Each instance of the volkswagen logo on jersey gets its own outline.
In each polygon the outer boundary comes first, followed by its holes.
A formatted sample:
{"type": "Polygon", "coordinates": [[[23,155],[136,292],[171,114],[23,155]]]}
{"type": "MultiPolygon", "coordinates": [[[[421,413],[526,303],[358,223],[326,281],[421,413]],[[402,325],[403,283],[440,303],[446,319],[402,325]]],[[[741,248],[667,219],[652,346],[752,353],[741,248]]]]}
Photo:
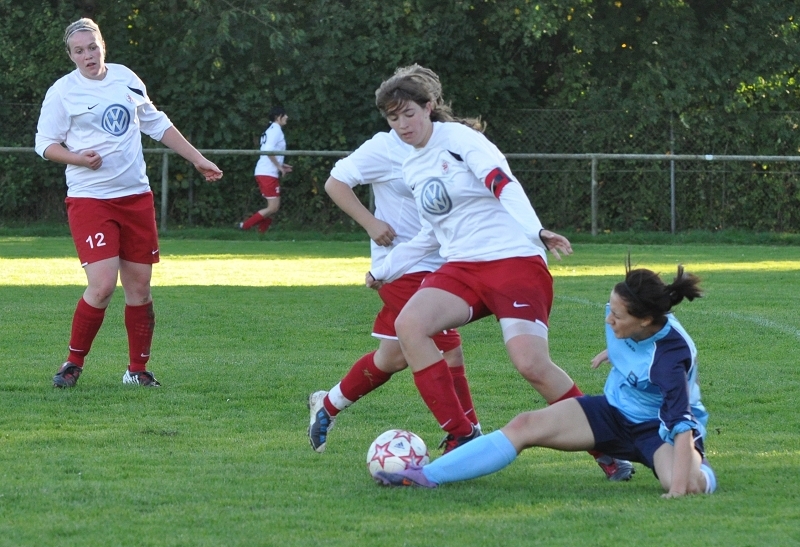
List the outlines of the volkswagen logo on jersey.
{"type": "Polygon", "coordinates": [[[114,136],[119,136],[125,133],[128,129],[130,122],[130,114],[127,108],[118,104],[114,104],[105,109],[102,120],[102,128],[114,136]]]}
{"type": "Polygon", "coordinates": [[[452,207],[452,201],[448,194],[444,184],[440,179],[431,179],[424,184],[421,190],[421,205],[424,211],[433,215],[441,215],[449,213],[452,207]]]}

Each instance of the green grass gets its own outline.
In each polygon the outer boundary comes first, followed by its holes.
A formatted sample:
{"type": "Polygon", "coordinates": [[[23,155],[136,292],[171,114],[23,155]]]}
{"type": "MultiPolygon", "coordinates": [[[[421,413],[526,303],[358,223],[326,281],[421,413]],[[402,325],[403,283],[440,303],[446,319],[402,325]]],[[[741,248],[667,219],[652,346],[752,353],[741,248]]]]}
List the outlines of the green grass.
{"type": "MultiPolygon", "coordinates": [[[[76,390],[52,390],[51,377],[66,354],[71,316],[85,282],[69,238],[42,238],[15,234],[0,238],[0,395],[0,546],[410,545],[414,546],[577,545],[800,545],[800,440],[796,406],[800,396],[800,248],[788,245],[749,245],[576,243],[574,256],[551,264],[557,290],[551,322],[552,356],[589,393],[600,393],[606,373],[590,370],[589,361],[603,345],[602,308],[630,250],[634,262],[671,276],[678,261],[703,278],[707,296],[676,310],[699,347],[703,398],[710,412],[708,451],[721,485],[717,494],[663,501],[658,481],[640,464],[631,483],[609,484],[588,455],[532,449],[499,474],[434,490],[380,488],[371,482],[364,464],[367,447],[380,432],[397,426],[419,433],[433,450],[442,435],[405,372],[340,415],[325,454],[314,454],[306,440],[308,392],[333,386],[356,358],[377,346],[369,334],[379,303],[377,296],[361,286],[368,253],[366,242],[163,239],[153,290],[158,321],[150,366],[165,387],[155,390],[125,388],[120,381],[127,360],[121,293],[115,296],[76,390]]],[[[517,413],[544,404],[509,365],[495,320],[487,319],[461,329],[477,411],[486,430],[499,428],[517,413]]]]}

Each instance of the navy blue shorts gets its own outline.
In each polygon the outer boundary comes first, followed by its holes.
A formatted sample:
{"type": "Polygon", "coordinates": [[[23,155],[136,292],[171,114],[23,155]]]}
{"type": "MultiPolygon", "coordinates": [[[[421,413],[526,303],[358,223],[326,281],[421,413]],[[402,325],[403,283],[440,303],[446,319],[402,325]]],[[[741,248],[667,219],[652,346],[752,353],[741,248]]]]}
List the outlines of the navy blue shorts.
{"type": "MultiPolygon", "coordinates": [[[[641,463],[654,470],[654,453],[666,442],[659,436],[660,421],[656,419],[637,424],[630,421],[616,408],[610,405],[605,396],[581,396],[576,399],[581,406],[588,420],[595,439],[595,445],[594,449],[616,458],[641,463]]],[[[704,452],[702,437],[695,435],[695,447],[702,456],[704,452]]]]}

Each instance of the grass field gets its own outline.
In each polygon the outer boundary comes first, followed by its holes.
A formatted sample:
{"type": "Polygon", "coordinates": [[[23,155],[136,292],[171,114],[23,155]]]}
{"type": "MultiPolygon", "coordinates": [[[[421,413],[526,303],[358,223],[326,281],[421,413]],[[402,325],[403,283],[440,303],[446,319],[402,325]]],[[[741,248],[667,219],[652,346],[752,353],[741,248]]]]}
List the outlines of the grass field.
{"type": "MultiPolygon", "coordinates": [[[[306,399],[310,391],[332,387],[358,357],[377,346],[369,334],[380,301],[362,285],[368,250],[365,242],[162,240],[162,263],[155,267],[154,290],[157,324],[150,366],[164,386],[159,389],[128,388],[120,383],[127,362],[121,288],[113,300],[77,388],[53,390],[50,379],[66,355],[71,316],[85,282],[69,238],[0,237],[0,546],[296,546],[407,545],[411,546],[582,545],[800,545],[800,420],[796,409],[800,398],[800,250],[797,246],[577,244],[574,256],[551,264],[557,292],[551,322],[551,355],[588,394],[601,392],[606,371],[590,369],[589,361],[603,346],[602,311],[612,285],[620,279],[628,250],[636,264],[672,276],[679,261],[703,278],[706,298],[679,306],[677,313],[699,348],[703,399],[710,413],[708,451],[720,483],[717,494],[663,501],[658,481],[640,464],[631,483],[609,484],[588,454],[532,449],[498,474],[433,490],[381,488],[371,481],[363,463],[369,443],[382,431],[396,427],[412,429],[426,440],[434,458],[441,434],[405,372],[340,415],[325,454],[315,454],[308,445],[306,399]]],[[[507,360],[496,321],[487,319],[462,328],[469,377],[484,431],[499,428],[520,411],[543,406],[542,400],[519,376],[507,360]]]]}

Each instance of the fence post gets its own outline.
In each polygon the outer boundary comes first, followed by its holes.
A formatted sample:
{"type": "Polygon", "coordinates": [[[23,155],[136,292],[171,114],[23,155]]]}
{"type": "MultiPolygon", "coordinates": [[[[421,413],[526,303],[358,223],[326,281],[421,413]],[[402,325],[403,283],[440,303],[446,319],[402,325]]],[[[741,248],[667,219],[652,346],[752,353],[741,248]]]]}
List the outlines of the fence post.
{"type": "Polygon", "coordinates": [[[592,236],[597,236],[598,227],[597,226],[597,182],[597,166],[598,160],[594,155],[591,159],[591,230],[592,236]]]}
{"type": "MultiPolygon", "coordinates": [[[[675,161],[670,159],[670,206],[671,228],[671,233],[673,236],[676,232],[676,205],[675,173],[675,161]]],[[[674,129],[672,121],[672,114],[670,114],[670,155],[674,155],[674,129]]]]}
{"type": "Polygon", "coordinates": [[[165,151],[162,157],[162,178],[161,207],[161,232],[167,232],[168,191],[168,182],[169,154],[165,151]]]}

